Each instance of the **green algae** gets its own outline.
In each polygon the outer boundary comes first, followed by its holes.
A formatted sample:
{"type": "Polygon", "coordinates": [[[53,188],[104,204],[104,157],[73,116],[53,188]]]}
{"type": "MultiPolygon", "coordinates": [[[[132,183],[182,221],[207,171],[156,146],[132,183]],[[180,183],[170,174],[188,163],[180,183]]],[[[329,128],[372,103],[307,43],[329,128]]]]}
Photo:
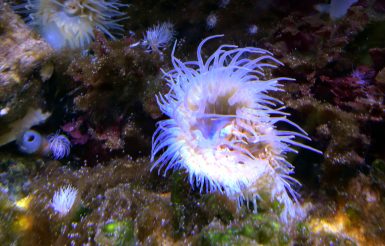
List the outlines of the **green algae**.
{"type": "Polygon", "coordinates": [[[136,245],[136,241],[137,241],[134,234],[134,226],[133,222],[129,221],[111,221],[106,223],[106,224],[102,229],[102,234],[104,235],[100,235],[97,239],[97,243],[118,246],[123,246],[128,245],[126,246],[136,245]]]}
{"type": "Polygon", "coordinates": [[[311,231],[307,223],[303,222],[298,222],[296,226],[296,239],[295,237],[297,243],[304,245],[310,243],[308,242],[311,237],[311,231]]]}
{"type": "Polygon", "coordinates": [[[284,228],[276,218],[267,214],[251,214],[239,224],[230,226],[226,229],[219,230],[219,228],[205,228],[201,234],[198,241],[204,245],[248,245],[252,244],[275,245],[289,245],[291,241],[290,236],[286,233],[284,228]]]}
{"type": "Polygon", "coordinates": [[[80,205],[78,209],[75,212],[73,216],[73,217],[72,221],[76,222],[80,222],[83,219],[88,215],[92,213],[92,209],[89,208],[83,205],[80,205]]]}
{"type": "Polygon", "coordinates": [[[203,234],[200,239],[199,244],[204,245],[244,245],[246,244],[245,240],[241,240],[243,239],[239,238],[236,232],[232,230],[228,230],[227,232],[222,232],[210,231],[206,233],[203,234]]]}

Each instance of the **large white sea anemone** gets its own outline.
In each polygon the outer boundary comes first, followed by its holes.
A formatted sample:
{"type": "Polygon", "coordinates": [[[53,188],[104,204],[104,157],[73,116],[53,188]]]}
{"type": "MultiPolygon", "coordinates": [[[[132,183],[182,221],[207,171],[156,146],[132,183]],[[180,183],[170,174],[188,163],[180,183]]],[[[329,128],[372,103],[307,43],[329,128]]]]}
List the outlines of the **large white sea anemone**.
{"type": "Polygon", "coordinates": [[[209,40],[223,35],[210,36],[201,42],[197,50],[197,61],[182,62],[174,56],[175,45],[172,56],[173,70],[164,74],[170,90],[167,94],[158,96],[157,101],[161,111],[170,118],[159,122],[153,137],[152,154],[153,168],[157,167],[165,173],[171,169],[181,169],[187,171],[190,184],[201,191],[222,193],[239,202],[253,202],[255,206],[260,193],[266,194],[283,205],[281,217],[284,222],[299,215],[300,209],[295,202],[297,195],[291,186],[298,181],[288,175],[293,173],[294,166],[285,159],[286,154],[290,152],[298,153],[293,146],[319,151],[295,141],[297,137],[307,139],[306,133],[299,126],[287,119],[288,113],[283,112],[278,105],[283,103],[267,94],[268,92],[281,91],[279,82],[292,79],[284,78],[266,79],[264,68],[272,68],[281,63],[270,55],[269,51],[252,47],[240,48],[233,45],[222,45],[210,56],[205,61],[202,56],[202,46],[209,40]],[[279,130],[276,125],[280,122],[285,123],[296,131],[279,130]],[[156,159],[157,154],[161,155],[156,159]]]}
{"type": "Polygon", "coordinates": [[[128,5],[120,3],[120,0],[28,0],[24,3],[13,7],[18,12],[28,14],[27,21],[31,26],[35,27],[47,42],[51,44],[56,50],[64,47],[77,48],[82,48],[87,46],[94,38],[94,31],[99,30],[112,39],[115,39],[114,32],[124,31],[120,21],[127,18],[124,13],[119,9],[128,5]]]}

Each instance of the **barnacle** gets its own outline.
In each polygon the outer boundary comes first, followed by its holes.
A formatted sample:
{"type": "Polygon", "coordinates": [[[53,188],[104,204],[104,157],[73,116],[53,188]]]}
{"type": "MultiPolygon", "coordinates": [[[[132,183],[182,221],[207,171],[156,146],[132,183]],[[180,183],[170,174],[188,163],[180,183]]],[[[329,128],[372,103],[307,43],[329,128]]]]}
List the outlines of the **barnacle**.
{"type": "Polygon", "coordinates": [[[290,152],[298,153],[292,146],[302,147],[316,152],[320,151],[295,141],[296,137],[308,139],[306,132],[286,118],[289,114],[276,105],[283,103],[267,94],[272,91],[281,91],[279,81],[292,80],[288,78],[276,78],[265,80],[264,68],[275,68],[280,62],[271,56],[268,51],[253,47],[239,48],[233,45],[222,45],[204,61],[202,54],[202,47],[208,40],[222,36],[218,35],[206,38],[199,45],[197,51],[197,61],[182,62],[174,56],[175,45],[172,56],[173,70],[165,73],[165,78],[170,89],[168,93],[157,97],[159,108],[170,118],[159,122],[153,137],[152,154],[153,168],[159,167],[159,173],[164,167],[164,173],[171,169],[181,169],[187,171],[190,184],[205,192],[220,192],[241,203],[245,201],[253,202],[255,206],[260,193],[264,192],[283,205],[281,217],[284,222],[299,215],[301,211],[294,201],[297,195],[291,184],[299,182],[289,176],[295,167],[285,159],[285,155],[290,152]],[[279,130],[276,125],[280,122],[286,123],[298,131],[279,130]],[[156,159],[157,154],[161,155],[156,159]]]}
{"type": "Polygon", "coordinates": [[[99,30],[111,38],[115,40],[114,32],[123,31],[123,27],[119,22],[127,18],[124,13],[119,9],[128,5],[120,3],[120,0],[28,0],[23,4],[13,6],[17,13],[28,14],[27,21],[31,26],[35,27],[47,42],[56,49],[67,47],[73,48],[86,47],[94,38],[94,31],[99,30]]]}
{"type": "Polygon", "coordinates": [[[44,139],[41,135],[41,134],[33,130],[29,130],[25,132],[17,139],[17,143],[21,152],[29,154],[37,153],[42,147],[42,145],[44,141],[44,139]]]}

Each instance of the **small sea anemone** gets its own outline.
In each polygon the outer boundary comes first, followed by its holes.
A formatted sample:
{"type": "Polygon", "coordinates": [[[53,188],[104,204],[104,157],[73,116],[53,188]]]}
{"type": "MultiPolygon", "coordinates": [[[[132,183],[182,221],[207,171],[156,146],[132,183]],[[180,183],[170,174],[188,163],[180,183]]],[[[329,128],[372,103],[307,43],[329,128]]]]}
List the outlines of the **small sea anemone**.
{"type": "Polygon", "coordinates": [[[365,66],[359,66],[351,73],[351,77],[355,79],[357,84],[361,86],[367,85],[370,84],[370,80],[373,78],[375,73],[367,67],[365,66]]]}
{"type": "Polygon", "coordinates": [[[247,33],[252,36],[256,35],[258,32],[258,26],[254,24],[252,25],[250,25],[247,29],[247,33]]]}
{"type": "Polygon", "coordinates": [[[51,202],[51,206],[55,212],[59,214],[61,217],[66,215],[71,209],[76,199],[78,193],[77,189],[69,185],[68,186],[64,186],[55,192],[53,198],[51,202]]]}
{"type": "Polygon", "coordinates": [[[120,7],[125,7],[128,5],[120,3],[120,0],[32,0],[28,0],[23,4],[14,6],[15,12],[28,14],[27,22],[32,26],[36,28],[46,41],[52,45],[56,50],[64,47],[77,48],[82,48],[87,46],[94,38],[94,31],[97,30],[101,31],[112,39],[116,39],[112,33],[116,31],[123,31],[123,27],[119,22],[126,18],[124,13],[120,11],[120,7]]]}
{"type": "Polygon", "coordinates": [[[69,155],[70,151],[71,144],[68,138],[64,135],[56,133],[51,135],[47,137],[49,150],[52,155],[54,159],[61,159],[69,155]]]}
{"type": "Polygon", "coordinates": [[[159,52],[167,47],[173,39],[175,34],[174,27],[173,23],[167,22],[163,22],[165,23],[158,24],[147,30],[142,43],[146,47],[147,51],[152,52],[159,52]]]}
{"type": "Polygon", "coordinates": [[[357,84],[362,85],[367,84],[366,77],[365,79],[365,74],[360,71],[360,70],[357,69],[355,70],[351,73],[351,77],[352,77],[357,80],[357,84]]]}
{"type": "Polygon", "coordinates": [[[206,21],[206,25],[207,29],[211,30],[212,29],[216,27],[218,20],[218,18],[216,14],[213,13],[208,16],[207,15],[206,21]]]}
{"type": "Polygon", "coordinates": [[[282,64],[267,51],[253,47],[239,48],[233,45],[221,45],[205,62],[202,57],[202,46],[209,40],[223,35],[207,37],[199,45],[197,51],[197,61],[182,62],[174,56],[175,46],[171,57],[174,69],[164,74],[170,90],[167,94],[156,96],[160,110],[170,118],[159,122],[153,137],[152,154],[153,168],[159,167],[159,172],[164,168],[164,174],[171,169],[181,169],[187,171],[190,184],[202,191],[223,193],[240,204],[251,201],[255,206],[260,194],[266,194],[283,205],[281,217],[284,222],[300,215],[301,209],[292,199],[296,200],[297,194],[291,186],[299,181],[289,176],[293,172],[294,166],[288,162],[285,157],[288,152],[298,153],[292,146],[302,147],[316,152],[320,151],[295,141],[296,137],[308,139],[306,132],[294,123],[287,119],[288,114],[282,111],[282,107],[276,107],[283,103],[267,94],[271,91],[281,91],[279,81],[292,80],[288,78],[274,78],[267,81],[263,69],[277,67],[273,64],[282,64]],[[299,131],[277,130],[277,123],[285,123],[299,131]],[[156,161],[155,158],[158,153],[162,153],[156,161]]]}

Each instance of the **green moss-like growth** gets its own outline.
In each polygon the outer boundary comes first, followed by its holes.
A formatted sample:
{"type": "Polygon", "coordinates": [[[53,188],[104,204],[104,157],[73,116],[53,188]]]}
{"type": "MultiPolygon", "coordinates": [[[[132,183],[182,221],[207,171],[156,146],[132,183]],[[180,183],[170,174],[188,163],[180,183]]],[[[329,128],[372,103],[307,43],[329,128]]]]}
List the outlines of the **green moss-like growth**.
{"type": "Polygon", "coordinates": [[[299,222],[296,226],[296,228],[295,235],[296,233],[295,241],[300,245],[306,245],[310,244],[310,240],[311,232],[307,224],[303,222],[299,222]]]}
{"type": "Polygon", "coordinates": [[[199,237],[197,242],[207,245],[231,245],[235,244],[237,245],[252,244],[275,245],[288,245],[291,241],[290,237],[285,231],[284,226],[281,225],[276,216],[272,216],[265,213],[260,213],[258,214],[249,214],[247,217],[235,224],[224,227],[219,224],[211,224],[205,228],[199,237]]]}
{"type": "Polygon", "coordinates": [[[137,238],[136,240],[134,232],[134,226],[133,222],[129,221],[110,221],[105,224],[102,228],[102,232],[97,238],[97,242],[101,244],[107,245],[122,246],[129,246],[136,245],[137,238]]]}
{"type": "Polygon", "coordinates": [[[82,205],[81,204],[75,212],[73,216],[73,221],[75,222],[79,222],[88,215],[91,214],[92,210],[89,208],[82,205]]]}
{"type": "Polygon", "coordinates": [[[208,231],[210,232],[203,233],[198,244],[205,245],[243,245],[248,244],[252,241],[251,240],[247,240],[247,238],[242,238],[238,235],[236,231],[230,230],[228,230],[224,232],[216,231],[208,231]]]}
{"type": "Polygon", "coordinates": [[[251,216],[251,220],[243,225],[241,229],[241,234],[255,240],[259,243],[264,244],[269,244],[276,242],[280,244],[287,244],[289,241],[288,236],[283,232],[283,228],[279,221],[275,218],[271,216],[263,214],[257,214],[251,216]]]}

